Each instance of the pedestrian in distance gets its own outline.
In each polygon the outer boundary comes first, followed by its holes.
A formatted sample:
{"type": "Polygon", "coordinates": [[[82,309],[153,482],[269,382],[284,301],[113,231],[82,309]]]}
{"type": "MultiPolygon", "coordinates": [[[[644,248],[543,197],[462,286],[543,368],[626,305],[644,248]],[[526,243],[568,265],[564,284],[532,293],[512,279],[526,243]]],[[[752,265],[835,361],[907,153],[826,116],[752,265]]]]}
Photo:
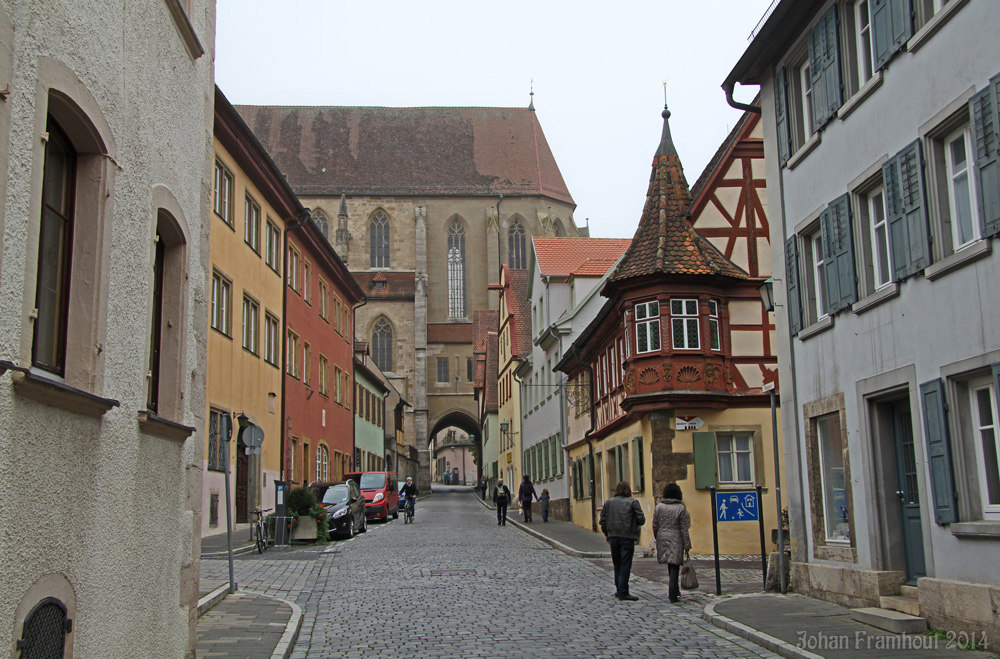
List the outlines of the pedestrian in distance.
{"type": "Polygon", "coordinates": [[[547,522],[548,520],[550,496],[549,492],[547,488],[543,488],[542,492],[538,499],[540,503],[542,518],[543,522],[547,522]]]}
{"type": "Polygon", "coordinates": [[[496,505],[497,513],[498,525],[506,525],[507,509],[508,505],[512,497],[510,490],[503,482],[503,478],[498,478],[497,483],[493,491],[493,501],[496,505]]]}
{"type": "Polygon", "coordinates": [[[684,553],[691,549],[689,530],[691,523],[690,516],[683,501],[681,488],[675,483],[670,483],[665,486],[662,499],[656,506],[653,517],[653,532],[656,543],[657,559],[660,564],[667,563],[669,575],[668,597],[671,603],[676,603],[680,595],[678,580],[680,568],[684,558],[684,553]]]}
{"type": "Polygon", "coordinates": [[[484,502],[488,485],[488,480],[486,476],[483,476],[480,482],[481,497],[484,502]]]}
{"type": "Polygon", "coordinates": [[[614,496],[604,502],[600,516],[600,526],[610,546],[613,564],[617,599],[625,601],[634,601],[640,599],[629,592],[629,580],[634,553],[634,547],[640,536],[640,528],[645,522],[645,516],[638,501],[633,498],[630,485],[626,480],[617,484],[614,496]]]}
{"type": "Polygon", "coordinates": [[[537,500],[538,496],[530,479],[529,475],[525,474],[519,489],[519,501],[521,505],[525,522],[532,522],[532,497],[537,500]]]}

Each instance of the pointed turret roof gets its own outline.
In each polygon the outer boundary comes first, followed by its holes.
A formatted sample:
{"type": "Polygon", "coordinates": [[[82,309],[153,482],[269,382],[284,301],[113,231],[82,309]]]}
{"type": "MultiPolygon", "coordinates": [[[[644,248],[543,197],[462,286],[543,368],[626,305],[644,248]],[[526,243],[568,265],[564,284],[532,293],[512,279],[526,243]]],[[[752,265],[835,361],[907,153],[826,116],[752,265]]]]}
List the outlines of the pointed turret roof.
{"type": "Polygon", "coordinates": [[[687,217],[691,196],[671,135],[669,125],[670,112],[665,105],[663,113],[663,128],[660,143],[655,153],[647,196],[640,221],[631,244],[608,283],[614,285],[628,279],[655,274],[720,276],[746,280],[747,274],[721,253],[706,239],[688,224],[687,217]]]}

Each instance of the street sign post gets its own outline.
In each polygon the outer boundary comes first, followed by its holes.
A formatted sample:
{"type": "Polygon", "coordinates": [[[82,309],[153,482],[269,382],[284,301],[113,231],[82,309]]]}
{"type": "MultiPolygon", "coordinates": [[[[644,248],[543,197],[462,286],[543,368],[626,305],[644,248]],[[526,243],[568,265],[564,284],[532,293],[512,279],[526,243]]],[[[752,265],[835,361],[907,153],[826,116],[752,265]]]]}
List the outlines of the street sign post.
{"type": "Polygon", "coordinates": [[[712,496],[714,512],[713,517],[713,533],[715,542],[716,562],[717,595],[721,595],[721,585],[718,581],[720,573],[719,562],[718,524],[724,522],[741,522],[756,521],[759,526],[763,578],[766,586],[767,564],[763,515],[760,508],[761,494],[761,486],[757,485],[755,491],[729,491],[719,492],[713,487],[709,488],[712,496]]]}

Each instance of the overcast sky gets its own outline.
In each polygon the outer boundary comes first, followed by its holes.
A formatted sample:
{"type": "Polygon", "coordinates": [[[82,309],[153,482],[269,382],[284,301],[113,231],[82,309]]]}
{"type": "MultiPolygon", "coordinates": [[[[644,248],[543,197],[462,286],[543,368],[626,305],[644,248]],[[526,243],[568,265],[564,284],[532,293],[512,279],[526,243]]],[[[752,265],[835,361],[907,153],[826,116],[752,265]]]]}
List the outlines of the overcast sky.
{"type": "MultiPolygon", "coordinates": [[[[661,130],[664,80],[671,114],[670,126],[690,186],[694,182],[741,114],[727,105],[720,85],[748,45],[748,37],[772,0],[620,0],[616,3],[592,0],[423,1],[259,0],[217,0],[216,83],[232,103],[288,105],[527,107],[533,79],[537,116],[576,205],[575,220],[581,228],[589,217],[592,236],[631,237],[638,223],[661,130]]],[[[750,102],[757,89],[737,89],[736,99],[750,102]]]]}

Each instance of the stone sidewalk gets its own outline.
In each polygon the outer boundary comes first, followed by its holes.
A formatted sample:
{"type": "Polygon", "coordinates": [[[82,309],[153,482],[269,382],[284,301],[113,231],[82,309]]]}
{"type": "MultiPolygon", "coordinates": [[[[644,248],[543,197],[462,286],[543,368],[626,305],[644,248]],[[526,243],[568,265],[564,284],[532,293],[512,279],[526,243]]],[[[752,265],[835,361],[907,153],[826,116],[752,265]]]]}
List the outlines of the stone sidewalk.
{"type": "Polygon", "coordinates": [[[197,630],[198,635],[197,658],[234,659],[286,659],[290,656],[302,619],[301,609],[295,604],[273,597],[242,592],[237,592],[228,595],[199,618],[197,630]]]}

